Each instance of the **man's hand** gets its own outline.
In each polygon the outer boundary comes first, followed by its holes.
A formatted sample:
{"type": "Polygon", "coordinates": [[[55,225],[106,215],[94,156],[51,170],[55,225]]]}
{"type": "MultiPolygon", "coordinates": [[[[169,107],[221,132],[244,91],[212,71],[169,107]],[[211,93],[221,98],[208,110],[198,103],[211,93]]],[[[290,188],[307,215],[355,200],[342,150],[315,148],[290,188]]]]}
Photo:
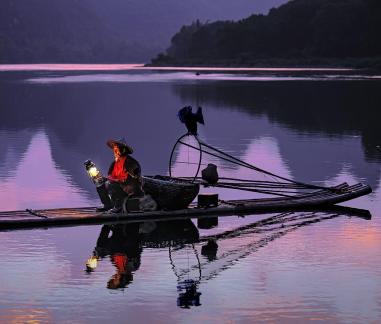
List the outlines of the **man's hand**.
{"type": "Polygon", "coordinates": [[[118,182],[116,183],[122,182],[120,180],[111,176],[108,176],[107,179],[112,182],[118,182]]]}
{"type": "Polygon", "coordinates": [[[107,179],[112,182],[118,183],[122,183],[126,182],[127,179],[122,180],[120,179],[115,178],[111,176],[108,176],[107,179]]]}

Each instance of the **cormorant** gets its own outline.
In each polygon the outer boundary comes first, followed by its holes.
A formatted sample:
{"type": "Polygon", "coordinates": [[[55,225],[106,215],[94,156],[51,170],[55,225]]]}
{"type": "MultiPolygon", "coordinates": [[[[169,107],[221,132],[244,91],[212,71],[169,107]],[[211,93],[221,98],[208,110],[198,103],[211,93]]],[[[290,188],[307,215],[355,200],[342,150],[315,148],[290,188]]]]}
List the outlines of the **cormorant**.
{"type": "Polygon", "coordinates": [[[188,134],[197,135],[197,123],[199,123],[204,124],[204,120],[201,107],[198,107],[198,109],[196,113],[192,113],[192,107],[190,106],[185,106],[179,110],[178,115],[180,121],[186,125],[188,132],[188,134]]]}

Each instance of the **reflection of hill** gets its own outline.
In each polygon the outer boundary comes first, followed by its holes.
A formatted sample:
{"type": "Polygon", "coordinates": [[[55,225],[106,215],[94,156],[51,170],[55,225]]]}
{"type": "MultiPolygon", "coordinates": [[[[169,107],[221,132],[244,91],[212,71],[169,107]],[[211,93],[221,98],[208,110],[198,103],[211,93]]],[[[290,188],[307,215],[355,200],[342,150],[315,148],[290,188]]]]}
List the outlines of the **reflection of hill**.
{"type": "MultiPolygon", "coordinates": [[[[349,82],[284,82],[232,83],[222,83],[204,84],[198,87],[180,86],[176,87],[175,91],[184,100],[189,100],[197,94],[205,103],[209,102],[224,107],[236,107],[244,110],[253,115],[266,115],[272,120],[302,132],[313,133],[320,132],[328,135],[359,134],[365,136],[364,140],[371,148],[373,143],[377,143],[376,138],[380,138],[377,121],[381,114],[377,109],[381,102],[380,83],[363,81],[349,82]]],[[[381,158],[381,155],[368,151],[369,157],[381,158]]]]}
{"type": "MultiPolygon", "coordinates": [[[[168,160],[171,146],[178,134],[182,133],[182,126],[176,120],[176,110],[182,103],[178,100],[173,98],[170,87],[163,84],[156,84],[144,85],[138,83],[120,84],[87,83],[55,85],[35,85],[16,83],[2,83],[0,89],[0,129],[11,130],[17,132],[26,129],[35,129],[43,127],[49,137],[53,157],[58,167],[68,171],[75,181],[80,181],[80,187],[94,191],[91,184],[84,173],[83,161],[88,158],[93,159],[103,170],[107,169],[112,157],[111,151],[106,147],[105,143],[108,138],[118,138],[125,136],[127,140],[135,149],[134,155],[141,161],[144,173],[165,173],[168,168],[168,160]]],[[[33,131],[28,138],[24,138],[25,142],[30,141],[33,131]]],[[[7,144],[6,137],[2,146],[7,144]]]]}
{"type": "MultiPolygon", "coordinates": [[[[294,162],[296,155],[299,159],[321,161],[325,156],[330,156],[344,154],[341,159],[338,155],[337,160],[347,161],[355,152],[344,152],[347,148],[336,146],[337,151],[328,151],[329,147],[325,145],[323,141],[339,139],[343,135],[361,135],[362,149],[368,162],[381,161],[381,152],[376,146],[380,144],[381,132],[378,122],[380,114],[378,109],[381,103],[381,95],[379,91],[380,83],[360,81],[352,82],[300,82],[295,81],[291,82],[245,82],[208,83],[191,86],[177,85],[173,90],[185,101],[189,101],[197,96],[200,102],[206,106],[217,106],[223,109],[232,108],[242,110],[248,113],[256,119],[260,116],[265,117],[271,122],[278,123],[294,130],[302,136],[306,135],[305,141],[294,142],[290,146],[291,137],[287,141],[283,136],[276,136],[280,143],[283,157],[293,163],[292,170],[302,170],[306,167],[299,166],[295,168],[294,162]],[[319,152],[310,152],[308,140],[322,136],[319,146],[319,152]]],[[[354,166],[354,170],[365,172],[370,167],[369,163],[357,161],[358,167],[354,166]]],[[[356,148],[356,153],[360,153],[356,148]]]]}
{"type": "MultiPolygon", "coordinates": [[[[3,150],[9,152],[8,136],[17,137],[20,142],[14,150],[12,161],[20,160],[35,131],[42,128],[49,138],[54,162],[59,169],[65,170],[80,188],[86,188],[96,198],[94,188],[84,173],[82,162],[88,158],[92,159],[105,171],[113,155],[104,143],[108,138],[125,136],[127,140],[135,149],[134,155],[141,162],[144,174],[167,173],[170,150],[175,140],[185,129],[177,120],[176,113],[180,106],[197,102],[204,106],[206,125],[199,128],[201,136],[210,144],[218,146],[239,157],[257,161],[259,156],[252,147],[260,147],[265,138],[269,138],[279,152],[285,166],[294,178],[307,181],[332,179],[344,169],[358,178],[364,178],[375,188],[380,175],[377,163],[381,160],[381,152],[375,147],[381,135],[378,126],[378,106],[381,101],[381,94],[377,93],[379,82],[295,82],[282,83],[220,82],[194,84],[185,82],[174,85],[168,82],[145,82],[109,83],[97,82],[54,84],[1,83],[0,90],[0,144],[3,150]],[[325,163],[325,156],[329,156],[330,164],[325,163]],[[361,113],[366,106],[367,114],[361,113]],[[361,139],[349,135],[360,135],[361,139]]],[[[0,155],[0,167],[8,169],[4,174],[11,171],[10,159],[0,155]]]]}
{"type": "Polygon", "coordinates": [[[33,136],[33,132],[26,130],[22,130],[18,135],[20,136],[15,136],[15,133],[13,132],[4,131],[0,130],[0,152],[2,152],[0,155],[0,178],[6,178],[10,174],[14,172],[20,162],[20,160],[25,154],[29,145],[31,137],[33,136]]]}

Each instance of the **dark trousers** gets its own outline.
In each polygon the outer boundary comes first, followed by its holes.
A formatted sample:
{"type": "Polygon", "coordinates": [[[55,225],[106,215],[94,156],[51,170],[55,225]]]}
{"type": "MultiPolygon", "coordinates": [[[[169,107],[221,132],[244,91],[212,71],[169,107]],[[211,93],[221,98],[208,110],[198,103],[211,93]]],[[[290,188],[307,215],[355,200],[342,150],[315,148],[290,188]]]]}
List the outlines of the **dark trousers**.
{"type": "Polygon", "coordinates": [[[123,200],[127,195],[119,183],[115,182],[112,182],[107,180],[107,181],[97,188],[97,191],[101,201],[103,203],[104,207],[110,208],[115,207],[119,208],[122,207],[123,201],[123,200]]]}
{"type": "Polygon", "coordinates": [[[128,196],[129,197],[140,197],[144,196],[144,192],[142,189],[142,181],[131,180],[126,183],[122,187],[120,183],[107,180],[100,186],[96,188],[99,195],[100,199],[104,206],[108,208],[111,207],[115,207],[119,208],[122,207],[124,198],[128,196]]]}
{"type": "Polygon", "coordinates": [[[110,195],[113,206],[118,208],[122,207],[124,198],[127,196],[127,193],[123,190],[121,185],[120,184],[120,183],[110,181],[106,181],[105,185],[108,193],[110,195]]]}

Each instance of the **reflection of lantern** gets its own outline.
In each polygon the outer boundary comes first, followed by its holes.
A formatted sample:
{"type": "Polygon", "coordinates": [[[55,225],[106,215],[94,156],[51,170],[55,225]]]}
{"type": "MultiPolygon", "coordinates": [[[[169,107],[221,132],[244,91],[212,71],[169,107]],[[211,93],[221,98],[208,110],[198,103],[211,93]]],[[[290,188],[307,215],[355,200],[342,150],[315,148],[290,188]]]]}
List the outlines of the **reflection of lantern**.
{"type": "Polygon", "coordinates": [[[98,260],[97,256],[92,256],[87,260],[86,265],[86,271],[89,272],[94,271],[96,269],[98,260]]]}
{"type": "Polygon", "coordinates": [[[88,174],[94,183],[98,186],[102,185],[103,183],[103,177],[101,173],[97,168],[94,163],[90,160],[86,160],[84,164],[87,172],[88,172],[88,174]]]}

